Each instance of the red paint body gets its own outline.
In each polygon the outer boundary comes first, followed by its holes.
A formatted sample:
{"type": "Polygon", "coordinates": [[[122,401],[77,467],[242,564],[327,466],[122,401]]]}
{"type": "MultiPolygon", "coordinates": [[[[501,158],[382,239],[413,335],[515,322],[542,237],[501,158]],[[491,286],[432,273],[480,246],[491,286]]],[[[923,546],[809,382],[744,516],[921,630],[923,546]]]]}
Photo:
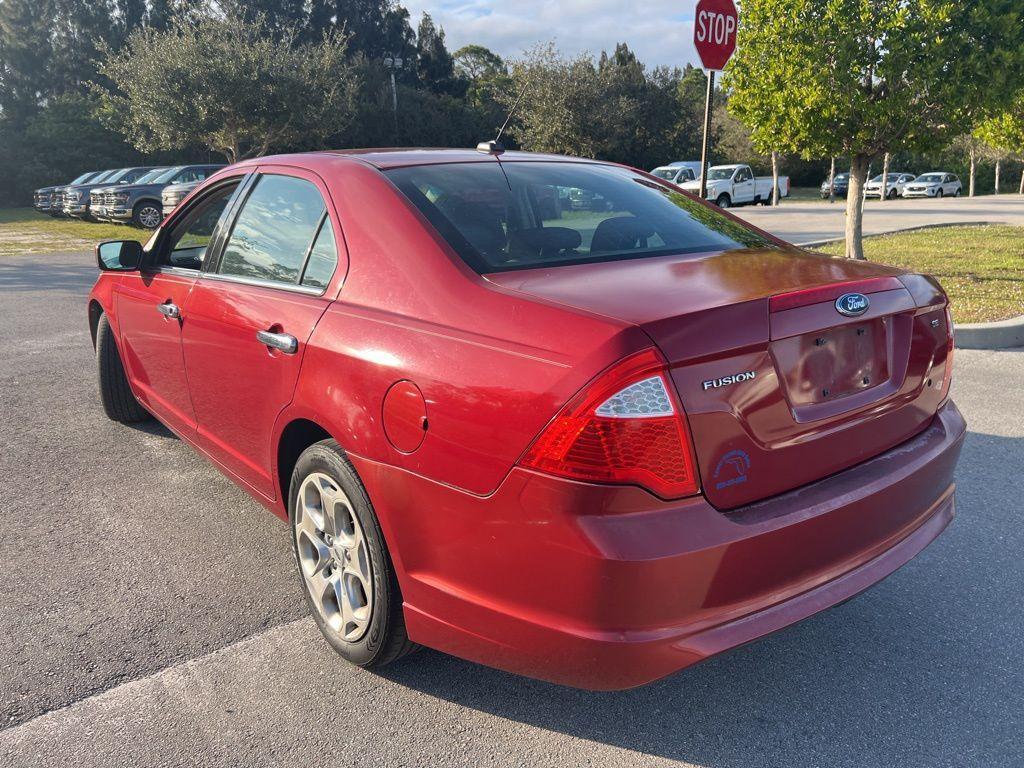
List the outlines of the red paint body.
{"type": "MultiPolygon", "coordinates": [[[[272,171],[312,179],[323,194],[339,251],[339,266],[323,297],[164,272],[102,273],[91,297],[110,317],[134,392],[145,406],[276,514],[287,516],[278,447],[291,424],[311,422],[336,439],[352,459],[380,520],[401,586],[412,640],[482,663],[570,685],[604,689],[637,686],[792,623],[861,591],[910,559],[942,530],[953,515],[953,472],[966,426],[948,396],[946,299],[931,280],[875,265],[823,257],[786,247],[635,259],[478,275],[465,265],[381,171],[413,164],[498,162],[475,151],[410,151],[297,155],[242,163],[207,181],[172,213],[150,248],[204,189],[229,176],[272,171]],[[561,408],[600,373],[629,355],[654,347],[663,357],[687,419],[702,492],[689,498],[666,501],[639,487],[580,482],[523,468],[518,461],[561,408]],[[871,297],[871,309],[859,318],[842,317],[833,305],[848,283],[871,297]],[[260,328],[288,332],[300,341],[296,356],[273,352],[252,338],[260,328]],[[706,382],[749,370],[751,381],[708,389],[706,382]],[[181,308],[181,323],[157,314],[155,305],[171,300],[181,308]]],[[[539,158],[508,152],[502,164],[539,158]]]]}

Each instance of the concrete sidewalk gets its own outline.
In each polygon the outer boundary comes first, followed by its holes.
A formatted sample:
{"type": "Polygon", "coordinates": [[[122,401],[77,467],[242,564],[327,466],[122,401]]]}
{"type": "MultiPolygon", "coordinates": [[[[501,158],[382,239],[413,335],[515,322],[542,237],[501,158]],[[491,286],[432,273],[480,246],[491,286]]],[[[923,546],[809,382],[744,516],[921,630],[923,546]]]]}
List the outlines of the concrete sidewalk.
{"type": "MultiPolygon", "coordinates": [[[[963,223],[998,223],[1024,226],[1024,196],[1006,194],[995,197],[925,199],[865,202],[864,233],[870,235],[929,225],[963,223]]],[[[823,202],[784,203],[778,207],[748,207],[732,209],[732,212],[754,225],[788,241],[798,244],[803,244],[843,238],[845,234],[845,200],[840,199],[834,204],[823,202]]]]}

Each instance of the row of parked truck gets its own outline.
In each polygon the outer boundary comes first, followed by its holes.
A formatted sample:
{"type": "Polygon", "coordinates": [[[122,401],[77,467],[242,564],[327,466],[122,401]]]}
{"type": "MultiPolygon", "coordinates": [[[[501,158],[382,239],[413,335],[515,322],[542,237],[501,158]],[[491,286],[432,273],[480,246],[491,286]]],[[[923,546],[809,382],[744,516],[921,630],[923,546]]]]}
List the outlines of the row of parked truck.
{"type": "MultiPolygon", "coordinates": [[[[708,178],[706,186],[706,199],[723,208],[744,205],[771,205],[774,185],[772,176],[756,177],[748,164],[712,165],[708,170],[708,178]]],[[[700,190],[701,163],[697,161],[679,161],[651,170],[652,175],[675,184],[687,191],[699,194],[700,190]]],[[[778,176],[778,193],[780,198],[789,196],[790,185],[788,176],[778,176]]]]}
{"type": "Polygon", "coordinates": [[[172,209],[200,183],[223,166],[216,164],[197,164],[193,165],[134,167],[84,173],[67,184],[42,188],[35,191],[33,204],[36,210],[55,216],[63,216],[136,225],[143,228],[155,229],[172,209]]]}

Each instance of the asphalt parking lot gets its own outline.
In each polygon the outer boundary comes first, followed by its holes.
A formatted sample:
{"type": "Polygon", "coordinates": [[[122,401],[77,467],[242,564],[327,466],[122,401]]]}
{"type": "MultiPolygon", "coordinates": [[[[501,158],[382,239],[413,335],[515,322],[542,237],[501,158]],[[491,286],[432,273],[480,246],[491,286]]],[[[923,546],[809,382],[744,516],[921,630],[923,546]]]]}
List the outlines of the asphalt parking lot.
{"type": "MultiPolygon", "coordinates": [[[[974,198],[914,199],[900,199],[889,201],[866,201],[863,222],[864,234],[869,235],[916,227],[946,224],[965,224],[996,223],[1024,226],[1024,196],[1004,194],[999,196],[987,195],[974,198]]],[[[831,205],[827,201],[787,202],[775,208],[755,206],[736,208],[731,211],[753,224],[790,242],[805,244],[844,238],[846,200],[840,199],[831,205]]]]}
{"type": "Polygon", "coordinates": [[[948,531],[918,558],[872,590],[820,616],[648,687],[620,694],[586,693],[519,678],[425,650],[376,675],[347,666],[329,651],[306,614],[292,566],[286,527],[158,425],[132,429],[106,421],[97,401],[84,298],[96,274],[90,255],[76,254],[0,259],[0,312],[7,340],[0,373],[0,766],[252,765],[337,764],[396,766],[694,765],[733,768],[756,766],[1021,766],[1024,753],[1024,634],[1024,527],[1021,523],[1024,494],[1024,352],[958,352],[954,394],[971,428],[959,470],[958,517],[948,531]]]}

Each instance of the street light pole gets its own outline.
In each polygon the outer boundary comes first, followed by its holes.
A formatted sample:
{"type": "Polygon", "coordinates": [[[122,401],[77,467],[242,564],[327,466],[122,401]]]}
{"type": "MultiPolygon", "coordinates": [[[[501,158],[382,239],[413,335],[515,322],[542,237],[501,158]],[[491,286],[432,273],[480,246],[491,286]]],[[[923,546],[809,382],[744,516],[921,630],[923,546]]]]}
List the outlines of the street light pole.
{"type": "Polygon", "coordinates": [[[400,70],[403,66],[404,60],[399,56],[391,54],[384,58],[384,66],[389,70],[392,95],[392,101],[395,142],[397,146],[398,142],[398,126],[397,109],[398,103],[397,99],[396,70],[400,70]]]}

